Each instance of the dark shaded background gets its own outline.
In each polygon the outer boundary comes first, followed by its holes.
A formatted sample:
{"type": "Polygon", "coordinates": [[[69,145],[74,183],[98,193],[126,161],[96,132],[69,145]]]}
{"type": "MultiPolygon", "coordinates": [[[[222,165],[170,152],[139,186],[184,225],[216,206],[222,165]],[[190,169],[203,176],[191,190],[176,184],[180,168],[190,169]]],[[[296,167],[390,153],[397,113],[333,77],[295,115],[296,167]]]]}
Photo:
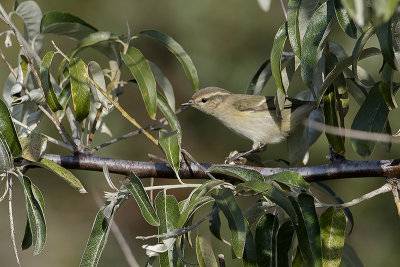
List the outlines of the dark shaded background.
{"type": "MultiPolygon", "coordinates": [[[[243,92],[251,78],[258,68],[269,56],[275,31],[285,21],[278,1],[273,1],[270,13],[262,12],[255,1],[210,1],[170,0],[166,1],[90,0],[83,1],[37,0],[44,13],[53,10],[65,11],[77,15],[101,30],[122,34],[126,34],[126,20],[134,33],[146,29],[154,29],[168,34],[180,43],[191,57],[198,70],[201,87],[212,85],[223,87],[234,92],[243,92]]],[[[103,191],[110,191],[101,173],[74,171],[84,184],[90,194],[80,195],[55,176],[41,170],[32,170],[27,173],[45,196],[48,237],[44,251],[34,258],[31,251],[19,252],[23,266],[78,266],[98,208],[94,195],[101,196],[103,191]]],[[[356,222],[353,232],[346,241],[353,246],[366,266],[397,266],[400,256],[397,252],[400,234],[398,218],[391,194],[385,194],[351,208],[356,222]]],[[[189,110],[179,116],[183,130],[183,147],[189,150],[198,161],[220,163],[230,151],[237,149],[242,150],[250,147],[251,143],[234,135],[216,121],[195,110],[189,110]]],[[[168,51],[151,40],[143,38],[134,42],[148,58],[157,63],[173,83],[177,105],[187,100],[193,93],[181,67],[178,62],[168,51]]],[[[117,212],[116,221],[141,265],[146,261],[145,253],[140,247],[143,243],[136,240],[134,236],[154,234],[155,230],[144,221],[134,201],[130,200],[117,212]]],[[[144,136],[135,136],[97,153],[103,156],[136,160],[148,160],[147,153],[162,155],[144,136]]],[[[385,182],[382,178],[340,180],[327,182],[344,200],[348,201],[380,186],[385,182]]],[[[1,266],[16,266],[9,234],[8,203],[4,200],[0,205],[0,252],[1,266]]],[[[119,102],[143,125],[150,123],[137,88],[127,86],[119,102]]],[[[13,206],[17,242],[21,242],[26,219],[22,188],[15,181],[13,206]]],[[[128,266],[114,238],[112,234],[98,266],[128,266]]],[[[134,128],[115,110],[106,120],[107,124],[114,132],[114,136],[118,136],[134,128]]],[[[328,163],[324,156],[328,153],[326,138],[322,135],[310,152],[310,165],[328,163]]],[[[269,146],[268,151],[261,154],[262,160],[287,159],[286,142],[278,145],[269,146]]],[[[45,40],[45,47],[52,49],[50,42],[53,38],[62,50],[67,51],[75,45],[74,41],[49,35],[45,40]]],[[[398,157],[399,148],[396,144],[389,154],[379,144],[371,159],[386,159],[398,157]]],[[[331,39],[345,45],[349,54],[354,43],[336,29],[331,39]]],[[[93,60],[105,63],[104,57],[90,49],[79,55],[86,61],[93,60]]],[[[231,251],[227,246],[213,239],[215,253],[224,253],[229,263],[231,251]]],[[[53,136],[59,137],[44,117],[40,129],[53,136]]],[[[353,100],[345,125],[350,126],[358,107],[353,100]]],[[[381,62],[374,59],[361,63],[366,67],[370,67],[377,73],[381,62]]],[[[6,49],[1,45],[12,64],[16,64],[16,48],[6,49]]],[[[4,85],[8,72],[4,64],[0,62],[0,85],[4,85]]],[[[294,82],[288,92],[292,96],[305,87],[299,82],[294,82]]],[[[347,158],[360,160],[347,141],[347,158]]],[[[395,111],[390,114],[393,130],[399,129],[399,122],[394,120],[398,115],[395,111]]],[[[108,140],[108,136],[99,135],[94,138],[96,145],[108,140]]],[[[181,201],[189,191],[171,191],[181,201]]],[[[274,94],[274,85],[272,81],[267,85],[266,94],[274,94]]],[[[0,0],[6,9],[10,10],[12,0],[0,0]]],[[[60,151],[49,145],[49,151],[55,153],[66,153],[60,151]]],[[[122,176],[113,176],[116,185],[122,176]]],[[[174,181],[159,180],[156,185],[174,181]]],[[[207,234],[206,223],[200,228],[207,234]]],[[[0,31],[6,28],[0,22],[0,31]]],[[[124,77],[129,77],[125,69],[124,77]]],[[[240,203],[244,207],[249,203],[240,203]]]]}

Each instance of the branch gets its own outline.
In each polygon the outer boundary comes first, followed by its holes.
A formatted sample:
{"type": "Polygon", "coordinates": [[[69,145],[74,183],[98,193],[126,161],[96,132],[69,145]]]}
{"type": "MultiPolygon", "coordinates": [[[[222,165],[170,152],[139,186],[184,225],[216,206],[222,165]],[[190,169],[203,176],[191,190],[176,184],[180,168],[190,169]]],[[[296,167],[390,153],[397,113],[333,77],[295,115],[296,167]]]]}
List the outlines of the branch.
{"type": "MultiPolygon", "coordinates": [[[[355,161],[348,160],[336,161],[334,163],[321,165],[295,168],[273,168],[255,167],[244,165],[241,167],[258,171],[264,176],[269,176],[269,175],[288,170],[296,172],[303,176],[306,181],[312,182],[348,178],[371,177],[381,177],[392,178],[400,176],[400,159],[395,159],[391,160],[355,161]]],[[[132,170],[139,178],[176,178],[174,171],[169,166],[167,163],[162,163],[135,161],[107,158],[90,155],[79,154],[72,156],[64,156],[52,154],[47,154],[42,157],[49,159],[65,168],[98,171],[102,172],[104,163],[106,164],[110,172],[120,174],[128,175],[132,170]]],[[[210,179],[208,175],[193,162],[181,168],[179,174],[182,179],[210,179]]],[[[234,181],[238,179],[228,176],[215,174],[216,178],[234,181]]],[[[201,166],[206,169],[218,164],[214,164],[202,163],[201,166]]]]}

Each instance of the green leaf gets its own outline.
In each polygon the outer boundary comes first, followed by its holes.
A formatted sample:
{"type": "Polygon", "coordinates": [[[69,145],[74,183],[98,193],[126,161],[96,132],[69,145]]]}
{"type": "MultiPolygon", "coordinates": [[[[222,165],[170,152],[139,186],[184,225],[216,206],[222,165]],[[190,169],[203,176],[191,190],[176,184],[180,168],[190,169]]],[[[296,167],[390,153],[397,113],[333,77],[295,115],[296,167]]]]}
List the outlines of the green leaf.
{"type": "Polygon", "coordinates": [[[289,0],[288,5],[287,16],[288,38],[294,53],[299,58],[301,58],[301,41],[300,37],[299,20],[299,14],[301,6],[302,0],[289,0]]]}
{"type": "Polygon", "coordinates": [[[392,33],[391,28],[391,21],[389,21],[377,27],[377,35],[381,49],[383,57],[384,58],[386,63],[390,65],[394,70],[400,70],[394,54],[393,45],[392,33]]]}
{"type": "Polygon", "coordinates": [[[261,65],[251,80],[246,90],[246,94],[251,95],[261,95],[262,92],[265,86],[271,77],[272,76],[271,65],[271,64],[269,59],[261,65]]]}
{"type": "Polygon", "coordinates": [[[272,208],[268,202],[260,200],[258,200],[258,201],[254,203],[249,207],[245,210],[243,214],[246,219],[248,223],[250,228],[256,223],[258,222],[259,218],[267,212],[269,208],[272,208]]]}
{"type": "Polygon", "coordinates": [[[40,67],[40,78],[46,101],[52,111],[55,112],[62,109],[63,108],[59,103],[52,84],[50,80],[50,69],[53,58],[55,53],[52,51],[50,51],[46,53],[46,54],[43,58],[42,63],[40,67]]]}
{"type": "Polygon", "coordinates": [[[60,177],[71,186],[76,189],[78,189],[80,193],[87,193],[87,192],[81,183],[78,178],[77,178],[68,170],[62,167],[54,162],[50,160],[45,158],[41,158],[39,162],[31,162],[30,164],[45,168],[46,169],[51,171],[56,174],[60,177]]]}
{"type": "Polygon", "coordinates": [[[128,189],[130,193],[135,199],[138,205],[143,216],[147,222],[153,226],[159,226],[160,222],[147,194],[144,189],[143,185],[140,179],[132,172],[130,174],[130,182],[122,182],[124,186],[128,189]]]}
{"type": "Polygon", "coordinates": [[[196,239],[196,252],[198,263],[200,267],[218,267],[217,262],[215,258],[214,252],[211,245],[210,240],[207,239],[201,236],[197,236],[196,239]]]}
{"type": "Polygon", "coordinates": [[[20,156],[22,152],[22,149],[13,123],[7,106],[2,99],[0,102],[0,138],[4,146],[12,157],[16,158],[20,156]]]}
{"type": "MultiPolygon", "coordinates": [[[[165,95],[165,97],[170,107],[173,112],[175,111],[175,97],[172,85],[168,79],[163,73],[159,67],[154,63],[150,61],[148,61],[152,72],[157,83],[163,91],[165,95]]],[[[158,96],[159,92],[157,90],[157,98],[158,96]]]]}
{"type": "Polygon", "coordinates": [[[267,182],[263,182],[258,180],[251,180],[253,181],[248,181],[237,186],[238,191],[241,187],[250,189],[258,193],[262,193],[265,196],[270,200],[275,203],[283,209],[289,216],[294,222],[297,222],[297,216],[295,211],[291,203],[287,197],[271,184],[267,182]]]}
{"type": "Polygon", "coordinates": [[[322,249],[322,254],[323,266],[339,266],[341,261],[344,244],[346,223],[346,218],[343,210],[330,207],[320,216],[319,220],[321,229],[322,249]]]}
{"type": "Polygon", "coordinates": [[[281,225],[281,226],[278,231],[277,238],[277,266],[284,267],[288,266],[286,267],[292,266],[288,263],[291,262],[291,254],[290,252],[292,245],[294,229],[293,225],[291,221],[288,221],[281,225]]]}
{"type": "MultiPolygon", "coordinates": [[[[33,245],[33,254],[36,255],[40,253],[43,249],[45,244],[46,238],[46,226],[44,214],[44,204],[43,197],[41,193],[37,187],[33,184],[31,182],[29,178],[23,175],[23,184],[26,200],[26,206],[29,225],[29,228],[31,232],[31,236],[33,245]]],[[[24,248],[30,243],[26,240],[30,238],[28,233],[28,237],[25,238],[24,248]]]]}
{"type": "Polygon", "coordinates": [[[338,22],[343,31],[350,37],[354,39],[358,38],[357,37],[357,29],[353,21],[349,16],[346,10],[342,4],[340,0],[334,0],[335,10],[336,15],[337,19],[338,22]]]}
{"type": "Polygon", "coordinates": [[[168,103],[167,99],[158,91],[157,92],[157,101],[158,107],[163,114],[167,120],[172,130],[178,132],[181,139],[181,137],[182,133],[180,123],[171,107],[168,103]]]}
{"type": "Polygon", "coordinates": [[[139,50],[130,46],[126,54],[121,53],[121,56],[125,64],[129,69],[131,73],[134,77],[139,87],[148,113],[151,119],[155,119],[157,106],[157,102],[156,83],[154,77],[152,73],[149,65],[147,61],[139,50]]]}
{"type": "Polygon", "coordinates": [[[287,185],[287,186],[303,190],[308,190],[310,186],[299,173],[291,171],[283,171],[278,173],[270,175],[266,177],[266,180],[273,180],[287,185]]]}
{"type": "MultiPolygon", "coordinates": [[[[165,191],[160,191],[157,195],[155,199],[155,205],[157,213],[160,220],[160,225],[158,228],[158,234],[166,233],[178,228],[178,221],[180,214],[178,204],[176,199],[174,196],[165,194],[165,191]]],[[[174,250],[174,246],[172,246],[165,252],[160,254],[160,266],[176,266],[178,260],[178,256],[176,250],[174,250]]]]}
{"type": "Polygon", "coordinates": [[[314,198],[307,194],[302,193],[298,197],[297,202],[293,197],[289,197],[296,211],[298,219],[298,223],[295,227],[301,253],[305,266],[322,266],[321,242],[320,231],[320,227],[314,204],[314,198]]]}
{"type": "Polygon", "coordinates": [[[190,200],[189,204],[182,209],[181,210],[181,214],[178,221],[178,228],[182,228],[185,224],[198,209],[204,205],[213,201],[213,198],[208,196],[204,196],[202,197],[198,197],[192,200],[190,200]]]}
{"type": "Polygon", "coordinates": [[[323,40],[326,35],[325,33],[328,29],[334,13],[334,9],[333,0],[329,0],[322,4],[314,13],[310,21],[301,44],[301,75],[304,82],[308,88],[312,88],[312,84],[314,79],[314,68],[316,63],[318,47],[323,40]]]}
{"type": "Polygon", "coordinates": [[[364,26],[366,20],[368,19],[369,13],[367,9],[367,5],[366,5],[364,0],[342,0],[342,3],[346,9],[348,13],[360,27],[364,26]]]}
{"type": "Polygon", "coordinates": [[[78,40],[80,40],[91,33],[97,32],[97,29],[81,19],[69,13],[65,12],[56,11],[52,11],[43,15],[41,22],[40,29],[40,33],[52,33],[62,35],[78,40]]]}
{"type": "MultiPolygon", "coordinates": [[[[379,88],[379,83],[377,83],[370,91],[366,99],[358,111],[355,117],[351,127],[352,130],[359,130],[367,132],[373,132],[382,133],[386,123],[388,116],[389,111],[387,106],[380,93],[379,88]]],[[[352,145],[355,151],[360,155],[364,157],[370,156],[374,149],[376,145],[376,141],[368,140],[351,139],[352,145]]]]}
{"type": "Polygon", "coordinates": [[[116,211],[122,203],[123,199],[119,199],[115,202],[106,202],[104,206],[100,209],[95,218],[89,238],[86,245],[85,250],[82,256],[80,264],[81,267],[97,266],[105,246],[107,242],[111,224],[116,211]],[[107,209],[111,213],[105,212],[107,209]]]}
{"type": "Polygon", "coordinates": [[[219,208],[225,216],[228,222],[229,227],[231,234],[231,243],[236,257],[241,258],[243,257],[244,247],[245,247],[246,235],[247,229],[246,228],[245,219],[237,203],[231,190],[226,188],[219,190],[217,194],[213,194],[213,198],[214,198],[219,208]]]}
{"type": "Polygon", "coordinates": [[[22,148],[22,154],[21,156],[26,159],[32,161],[39,161],[42,153],[46,147],[47,143],[47,137],[44,136],[40,134],[33,132],[27,137],[24,137],[20,139],[21,146],[22,148]]]}
{"type": "Polygon", "coordinates": [[[385,63],[382,69],[381,74],[381,81],[379,84],[379,89],[381,94],[389,109],[390,110],[397,108],[397,103],[396,103],[393,91],[393,76],[394,72],[392,68],[387,64],[385,63]]]}
{"type": "MultiPolygon", "coordinates": [[[[326,90],[334,81],[338,76],[342,74],[345,69],[352,64],[353,60],[353,56],[351,56],[338,62],[330,73],[326,76],[324,81],[322,85],[320,87],[318,93],[317,91],[317,96],[318,102],[321,102],[323,96],[326,90]]],[[[374,47],[369,47],[371,48],[367,48],[362,51],[359,58],[360,60],[366,58],[380,54],[380,50],[374,47]]]]}
{"type": "Polygon", "coordinates": [[[184,50],[180,44],[179,44],[173,39],[169,36],[163,33],[153,30],[146,30],[139,33],[149,37],[153,38],[161,44],[165,46],[170,52],[174,54],[181,64],[187,77],[188,77],[191,83],[193,90],[196,91],[199,89],[199,80],[196,69],[190,57],[184,50]]]}
{"type": "Polygon", "coordinates": [[[246,239],[243,257],[243,266],[246,267],[257,267],[257,255],[256,244],[253,237],[252,233],[247,222],[245,220],[247,232],[246,233],[246,239]]]}
{"type": "Polygon", "coordinates": [[[347,267],[363,267],[364,265],[361,261],[353,247],[346,243],[345,242],[343,252],[342,261],[340,266],[347,267]]]}
{"type": "Polygon", "coordinates": [[[370,84],[363,84],[358,76],[358,63],[359,57],[364,48],[365,45],[376,32],[375,28],[374,27],[370,27],[369,29],[362,33],[362,34],[357,41],[352,53],[353,60],[352,67],[353,72],[356,83],[362,86],[366,87],[370,87],[370,84]]]}
{"type": "Polygon", "coordinates": [[[286,95],[287,93],[282,82],[281,69],[281,61],[283,49],[287,38],[287,26],[285,22],[278,30],[274,38],[273,45],[272,47],[270,61],[271,59],[271,69],[274,80],[277,87],[282,93],[282,94],[286,95]]]}
{"type": "Polygon", "coordinates": [[[1,172],[5,172],[10,171],[13,167],[13,160],[11,156],[11,153],[6,143],[5,144],[1,138],[0,139],[0,170],[1,172]]]}
{"type": "Polygon", "coordinates": [[[88,77],[87,68],[85,64],[81,59],[77,58],[71,58],[69,64],[70,81],[71,87],[71,92],[75,114],[76,120],[78,121],[82,121],[88,116],[90,109],[90,94],[89,81],[88,77]]]}
{"type": "Polygon", "coordinates": [[[234,177],[244,181],[258,180],[263,181],[264,179],[260,172],[254,170],[241,167],[225,165],[212,165],[207,171],[211,173],[217,173],[226,175],[234,177]]]}
{"type": "Polygon", "coordinates": [[[375,1],[371,1],[375,23],[382,23],[389,21],[398,5],[399,0],[373,0],[375,1]]]}
{"type": "MultiPolygon", "coordinates": [[[[221,227],[221,222],[219,214],[219,208],[218,210],[212,213],[212,215],[209,220],[209,228],[211,233],[218,239],[222,241],[222,238],[220,233],[221,227]]],[[[214,203],[212,209],[213,210],[218,206],[216,205],[218,204],[214,203]]]]}
{"type": "Polygon", "coordinates": [[[276,250],[277,242],[277,234],[279,227],[279,222],[278,217],[272,214],[266,214],[260,218],[257,224],[255,234],[255,238],[257,254],[257,262],[258,266],[276,266],[277,258],[276,250]]]}
{"type": "Polygon", "coordinates": [[[181,150],[180,137],[178,132],[176,131],[173,132],[162,129],[159,132],[159,143],[165,154],[167,158],[170,165],[174,171],[178,179],[180,180],[179,174],[180,162],[181,150]]]}
{"type": "Polygon", "coordinates": [[[33,242],[32,230],[30,228],[29,219],[27,216],[26,228],[25,226],[25,231],[22,242],[21,246],[22,250],[25,250],[31,247],[33,242]]]}
{"type": "MultiPolygon", "coordinates": [[[[339,124],[336,107],[336,99],[335,92],[333,87],[332,85],[325,94],[324,98],[323,111],[324,111],[325,123],[327,125],[333,126],[338,128],[339,124]]],[[[340,154],[338,155],[343,155],[345,151],[344,140],[342,136],[325,133],[329,143],[336,153],[340,154]]]]}
{"type": "Polygon", "coordinates": [[[97,31],[87,35],[87,36],[80,40],[80,41],[76,47],[69,53],[69,58],[71,58],[78,52],[83,49],[88,47],[101,48],[108,47],[110,42],[118,40],[118,36],[117,35],[110,32],[101,31],[97,31]]]}

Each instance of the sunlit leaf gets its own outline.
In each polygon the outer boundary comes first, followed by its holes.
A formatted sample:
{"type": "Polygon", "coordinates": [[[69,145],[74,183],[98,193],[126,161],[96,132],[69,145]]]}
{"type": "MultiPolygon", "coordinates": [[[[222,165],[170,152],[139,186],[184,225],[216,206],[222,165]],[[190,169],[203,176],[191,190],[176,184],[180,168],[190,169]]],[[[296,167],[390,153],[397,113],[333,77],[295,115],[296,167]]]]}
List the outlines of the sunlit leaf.
{"type": "Polygon", "coordinates": [[[167,100],[158,90],[157,93],[157,105],[160,110],[163,114],[167,120],[172,130],[178,132],[181,139],[181,137],[182,133],[180,123],[171,107],[167,101],[167,100]]]}
{"type": "Polygon", "coordinates": [[[151,119],[155,119],[157,106],[157,102],[156,83],[154,77],[152,73],[149,65],[147,61],[139,50],[133,47],[129,47],[128,52],[127,50],[126,54],[121,53],[121,56],[125,64],[129,69],[131,73],[134,77],[138,85],[140,90],[148,113],[151,119]]]}
{"type": "Polygon", "coordinates": [[[163,129],[159,131],[159,143],[165,154],[167,158],[170,165],[174,171],[178,179],[180,179],[179,174],[180,163],[181,153],[181,146],[179,133],[176,131],[172,132],[163,129]]]}
{"type": "Polygon", "coordinates": [[[275,83],[277,87],[282,93],[284,95],[288,94],[287,93],[282,82],[281,69],[281,61],[283,49],[287,38],[287,26],[285,22],[278,30],[274,38],[273,44],[271,52],[271,66],[272,76],[274,77],[275,83]]]}
{"type": "Polygon", "coordinates": [[[47,143],[47,137],[41,135],[34,132],[33,132],[27,137],[21,138],[20,141],[22,149],[22,154],[21,156],[26,159],[32,161],[39,161],[42,153],[46,147],[47,143]]]}
{"type": "Polygon", "coordinates": [[[187,77],[188,77],[191,83],[193,90],[196,91],[199,89],[199,80],[196,69],[190,57],[184,50],[180,44],[179,44],[173,39],[169,36],[163,33],[153,30],[146,30],[139,33],[153,38],[166,47],[170,51],[174,54],[181,64],[187,77]]]}
{"type": "Polygon", "coordinates": [[[198,262],[200,267],[218,267],[217,262],[214,255],[214,252],[211,245],[210,240],[207,239],[201,236],[197,236],[196,239],[196,253],[198,262]]]}
{"type": "Polygon", "coordinates": [[[283,171],[278,173],[270,175],[266,177],[266,180],[274,180],[281,183],[288,185],[290,187],[292,187],[304,190],[308,190],[310,185],[304,179],[300,174],[292,171],[283,171]]]}
{"type": "Polygon", "coordinates": [[[46,54],[43,58],[42,63],[40,67],[40,78],[46,101],[52,111],[55,112],[62,109],[63,108],[59,103],[52,84],[50,80],[50,69],[53,58],[55,53],[52,51],[50,51],[46,53],[46,54]]]}
{"type": "Polygon", "coordinates": [[[151,203],[147,194],[144,189],[143,185],[140,179],[132,172],[130,174],[130,182],[123,182],[123,184],[129,191],[136,201],[144,218],[145,218],[147,222],[153,226],[159,226],[160,224],[159,219],[151,203]]]}
{"type": "Polygon", "coordinates": [[[88,73],[96,84],[95,86],[91,81],[90,84],[91,94],[96,102],[100,102],[103,107],[107,109],[111,108],[112,104],[101,92],[98,92],[96,85],[100,87],[103,91],[107,92],[105,79],[104,76],[103,71],[99,64],[98,63],[94,61],[90,61],[88,64],[88,73]]]}
{"type": "Polygon", "coordinates": [[[77,58],[71,58],[69,64],[70,81],[71,87],[71,92],[75,114],[76,120],[78,121],[82,121],[88,116],[90,109],[90,94],[89,81],[87,72],[87,68],[85,64],[81,59],[77,58]]]}
{"type": "Polygon", "coordinates": [[[343,210],[330,207],[319,218],[321,230],[322,250],[322,256],[323,266],[339,266],[341,261],[344,244],[346,223],[346,219],[343,210]]]}

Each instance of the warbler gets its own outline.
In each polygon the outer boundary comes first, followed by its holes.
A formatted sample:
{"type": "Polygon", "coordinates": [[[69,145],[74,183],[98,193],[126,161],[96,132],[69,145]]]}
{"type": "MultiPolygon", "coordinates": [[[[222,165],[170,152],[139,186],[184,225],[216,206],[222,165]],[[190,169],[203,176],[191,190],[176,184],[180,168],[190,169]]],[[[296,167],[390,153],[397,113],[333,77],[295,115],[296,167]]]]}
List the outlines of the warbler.
{"type": "Polygon", "coordinates": [[[284,108],[281,114],[281,118],[278,117],[276,112],[275,97],[271,96],[248,95],[242,94],[234,94],[224,89],[216,87],[206,87],[196,92],[188,102],[183,104],[185,106],[192,106],[197,109],[218,119],[227,127],[242,137],[249,139],[253,142],[252,149],[240,155],[248,154],[258,150],[267,144],[271,144],[278,143],[285,139],[309,114],[313,110],[317,107],[316,101],[303,101],[298,99],[286,98],[284,104],[284,108]]]}

